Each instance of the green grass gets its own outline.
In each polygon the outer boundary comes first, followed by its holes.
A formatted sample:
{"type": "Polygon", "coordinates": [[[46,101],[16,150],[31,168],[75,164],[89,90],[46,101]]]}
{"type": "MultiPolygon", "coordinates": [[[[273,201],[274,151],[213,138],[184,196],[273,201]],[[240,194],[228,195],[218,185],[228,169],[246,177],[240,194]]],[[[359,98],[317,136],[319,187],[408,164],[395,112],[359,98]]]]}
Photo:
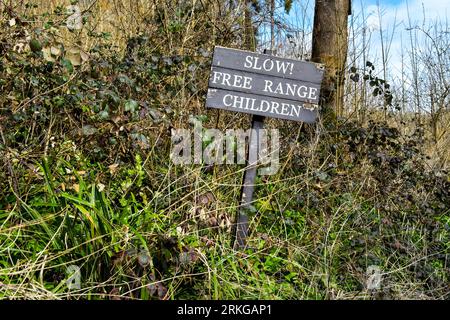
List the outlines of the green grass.
{"type": "Polygon", "coordinates": [[[145,299],[300,299],[443,298],[447,297],[448,269],[448,207],[439,217],[433,218],[433,225],[441,221],[438,247],[427,235],[430,231],[419,219],[408,219],[408,208],[392,213],[380,208],[382,203],[390,203],[395,196],[383,198],[368,197],[367,191],[373,188],[369,165],[357,169],[366,176],[350,185],[341,174],[316,174],[325,165],[312,158],[283,158],[285,164],[298,160],[308,162],[308,171],[295,170],[288,166],[282,171],[264,181],[258,180],[247,248],[244,252],[233,250],[230,224],[234,219],[243,167],[217,167],[212,173],[204,173],[199,166],[178,167],[164,161],[164,154],[155,160],[150,152],[144,158],[136,154],[134,164],[120,166],[114,171],[82,158],[74,166],[67,155],[36,163],[37,171],[31,179],[27,194],[15,201],[13,197],[2,197],[0,216],[0,294],[2,298],[145,299]],[[383,271],[382,289],[375,291],[366,290],[366,269],[374,264],[383,271]],[[81,269],[81,289],[69,289],[66,283],[69,276],[66,271],[71,264],[81,269]],[[213,195],[207,203],[199,204],[199,197],[208,193],[213,195]]]}

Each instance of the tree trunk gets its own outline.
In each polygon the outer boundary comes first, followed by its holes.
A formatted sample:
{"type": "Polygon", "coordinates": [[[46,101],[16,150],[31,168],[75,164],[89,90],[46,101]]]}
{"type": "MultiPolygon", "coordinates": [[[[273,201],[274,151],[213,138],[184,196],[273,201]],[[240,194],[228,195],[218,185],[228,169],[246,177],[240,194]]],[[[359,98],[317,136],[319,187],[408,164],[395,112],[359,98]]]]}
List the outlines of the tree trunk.
{"type": "Polygon", "coordinates": [[[324,64],[326,69],[322,86],[321,99],[322,97],[322,112],[326,123],[334,120],[343,114],[344,90],[344,78],[348,44],[348,35],[347,24],[348,16],[351,12],[351,0],[316,0],[315,9],[312,48],[312,61],[324,64]]]}
{"type": "Polygon", "coordinates": [[[252,14],[250,6],[251,6],[252,0],[245,0],[243,1],[244,5],[244,47],[246,50],[255,51],[256,49],[255,29],[254,29],[252,21],[252,14]]]}

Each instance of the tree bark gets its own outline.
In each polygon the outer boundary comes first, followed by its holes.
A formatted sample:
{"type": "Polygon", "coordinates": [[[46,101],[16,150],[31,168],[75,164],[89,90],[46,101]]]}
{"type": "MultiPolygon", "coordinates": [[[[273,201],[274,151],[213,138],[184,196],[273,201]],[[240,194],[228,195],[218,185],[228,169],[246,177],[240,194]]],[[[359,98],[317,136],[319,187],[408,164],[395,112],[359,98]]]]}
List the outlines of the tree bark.
{"type": "Polygon", "coordinates": [[[256,50],[255,35],[255,31],[253,25],[252,18],[252,14],[250,6],[251,6],[252,0],[244,0],[244,48],[247,50],[254,51],[256,50]]]}
{"type": "Polygon", "coordinates": [[[313,34],[312,49],[312,61],[324,64],[326,69],[322,86],[321,99],[322,97],[322,112],[325,122],[335,121],[336,117],[343,115],[344,89],[344,78],[348,44],[348,32],[347,27],[348,15],[351,14],[351,0],[316,0],[315,8],[313,34]]]}

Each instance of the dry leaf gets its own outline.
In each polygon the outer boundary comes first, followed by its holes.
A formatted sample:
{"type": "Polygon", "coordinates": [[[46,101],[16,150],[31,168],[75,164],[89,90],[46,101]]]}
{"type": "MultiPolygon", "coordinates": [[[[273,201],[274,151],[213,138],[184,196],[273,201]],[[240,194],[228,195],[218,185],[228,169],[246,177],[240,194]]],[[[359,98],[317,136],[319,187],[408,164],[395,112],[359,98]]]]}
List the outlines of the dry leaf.
{"type": "Polygon", "coordinates": [[[157,284],[158,288],[158,297],[163,300],[167,298],[166,297],[168,291],[166,287],[161,283],[159,283],[157,284]]]}
{"type": "Polygon", "coordinates": [[[207,222],[208,226],[213,227],[214,227],[218,226],[218,222],[216,217],[213,216],[209,218],[207,222]]]}
{"type": "Polygon", "coordinates": [[[89,58],[89,54],[82,50],[80,51],[80,55],[82,62],[86,62],[89,58]]]}
{"type": "Polygon", "coordinates": [[[184,232],[182,227],[180,226],[179,225],[176,229],[177,235],[180,235],[178,236],[184,235],[184,232]]]}
{"type": "Polygon", "coordinates": [[[82,64],[81,51],[80,49],[76,48],[72,48],[68,50],[67,51],[65,57],[67,59],[71,62],[73,66],[79,66],[82,64]]]}
{"type": "Polygon", "coordinates": [[[44,59],[48,62],[53,62],[57,61],[53,57],[51,53],[51,48],[47,47],[42,49],[44,59]]]}
{"type": "Polygon", "coordinates": [[[205,221],[207,218],[207,214],[204,208],[199,208],[197,211],[197,212],[199,216],[199,218],[201,221],[205,221]]]}
{"type": "Polygon", "coordinates": [[[122,298],[120,296],[120,290],[117,288],[113,288],[110,292],[109,294],[110,298],[110,300],[122,300],[122,298]]]}
{"type": "Polygon", "coordinates": [[[82,29],[83,26],[82,21],[82,13],[80,7],[77,5],[71,5],[66,7],[67,13],[69,16],[66,21],[66,25],[69,30],[78,30],[82,29]]]}
{"type": "Polygon", "coordinates": [[[219,226],[222,228],[230,228],[232,224],[230,219],[226,213],[221,213],[223,214],[220,214],[218,218],[219,218],[220,221],[219,226]]]}
{"type": "Polygon", "coordinates": [[[111,175],[115,174],[115,171],[116,173],[118,166],[119,168],[119,164],[115,164],[117,163],[113,164],[108,167],[111,174],[111,175]]]}
{"type": "Polygon", "coordinates": [[[52,55],[57,56],[58,56],[62,53],[61,52],[60,48],[53,46],[51,48],[50,46],[50,51],[52,55]]]}
{"type": "Polygon", "coordinates": [[[197,197],[196,202],[200,204],[201,205],[205,206],[213,202],[214,202],[215,198],[213,194],[211,192],[207,192],[207,193],[202,194],[197,197]]]}

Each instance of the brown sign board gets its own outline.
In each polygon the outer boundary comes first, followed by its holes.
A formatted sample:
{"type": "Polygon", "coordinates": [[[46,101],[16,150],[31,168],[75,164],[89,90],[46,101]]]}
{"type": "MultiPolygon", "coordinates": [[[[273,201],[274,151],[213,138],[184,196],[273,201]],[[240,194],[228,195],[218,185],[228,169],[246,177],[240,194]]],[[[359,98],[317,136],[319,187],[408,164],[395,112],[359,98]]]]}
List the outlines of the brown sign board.
{"type": "Polygon", "coordinates": [[[206,107],[222,109],[290,120],[301,121],[311,123],[317,119],[320,87],[323,76],[323,68],[319,65],[314,63],[289,59],[246,51],[221,47],[215,47],[210,76],[206,107]]]}

